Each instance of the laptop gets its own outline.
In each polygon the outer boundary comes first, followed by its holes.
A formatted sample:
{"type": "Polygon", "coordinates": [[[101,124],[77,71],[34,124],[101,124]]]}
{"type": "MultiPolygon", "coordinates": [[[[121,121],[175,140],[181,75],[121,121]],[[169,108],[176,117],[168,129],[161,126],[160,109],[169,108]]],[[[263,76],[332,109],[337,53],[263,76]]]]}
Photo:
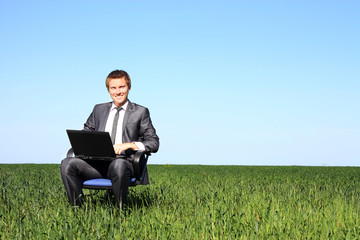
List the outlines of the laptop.
{"type": "Polygon", "coordinates": [[[116,155],[111,141],[110,134],[107,132],[92,131],[72,130],[66,130],[74,153],[75,157],[80,158],[86,160],[106,160],[110,161],[115,159],[116,155]]]}

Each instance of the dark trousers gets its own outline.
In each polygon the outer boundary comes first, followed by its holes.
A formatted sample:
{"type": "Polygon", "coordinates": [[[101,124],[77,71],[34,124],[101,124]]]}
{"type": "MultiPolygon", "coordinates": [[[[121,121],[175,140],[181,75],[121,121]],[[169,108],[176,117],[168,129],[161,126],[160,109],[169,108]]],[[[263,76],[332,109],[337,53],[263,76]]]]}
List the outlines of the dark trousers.
{"type": "Polygon", "coordinates": [[[83,160],[78,158],[68,157],[61,161],[61,175],[67,194],[70,204],[75,205],[81,205],[82,201],[81,197],[82,193],[82,185],[84,181],[96,178],[107,178],[112,180],[112,190],[118,205],[123,206],[126,202],[128,192],[129,182],[133,173],[133,167],[131,161],[120,158],[110,161],[83,160]]]}

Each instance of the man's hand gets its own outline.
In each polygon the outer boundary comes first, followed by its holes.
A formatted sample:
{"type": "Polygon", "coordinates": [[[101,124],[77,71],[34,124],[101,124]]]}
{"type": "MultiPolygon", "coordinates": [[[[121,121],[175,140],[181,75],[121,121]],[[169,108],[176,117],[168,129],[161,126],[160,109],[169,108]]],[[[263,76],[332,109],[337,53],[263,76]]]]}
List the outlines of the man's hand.
{"type": "Polygon", "coordinates": [[[130,149],[137,150],[138,148],[135,143],[124,143],[122,144],[118,144],[114,145],[114,149],[116,154],[120,154],[124,151],[130,149]]]}

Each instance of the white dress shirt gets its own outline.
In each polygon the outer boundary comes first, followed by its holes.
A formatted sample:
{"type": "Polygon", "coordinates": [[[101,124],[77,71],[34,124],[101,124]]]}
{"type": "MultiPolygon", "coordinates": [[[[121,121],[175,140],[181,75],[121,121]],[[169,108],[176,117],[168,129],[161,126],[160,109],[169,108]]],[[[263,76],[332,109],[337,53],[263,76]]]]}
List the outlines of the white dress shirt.
{"type": "MultiPolygon", "coordinates": [[[[121,144],[122,142],[123,122],[125,114],[126,109],[128,105],[128,100],[122,107],[122,108],[119,113],[119,115],[116,133],[115,144],[121,144]]],[[[117,111],[116,106],[113,102],[112,104],[107,121],[105,128],[105,131],[110,133],[110,135],[111,135],[114,118],[117,111]]],[[[145,147],[143,143],[139,142],[134,142],[139,149],[140,150],[145,150],[145,147]]]]}

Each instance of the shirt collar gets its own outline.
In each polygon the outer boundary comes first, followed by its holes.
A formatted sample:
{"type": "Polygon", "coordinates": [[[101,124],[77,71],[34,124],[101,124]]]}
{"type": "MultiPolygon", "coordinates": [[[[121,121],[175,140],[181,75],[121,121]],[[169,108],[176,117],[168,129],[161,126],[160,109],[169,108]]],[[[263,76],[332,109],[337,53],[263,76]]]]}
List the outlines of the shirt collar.
{"type": "MultiPolygon", "coordinates": [[[[129,101],[127,100],[126,102],[121,108],[126,111],[126,109],[128,105],[129,101]]],[[[118,107],[113,103],[112,104],[110,111],[114,110],[114,109],[118,107]]]]}

